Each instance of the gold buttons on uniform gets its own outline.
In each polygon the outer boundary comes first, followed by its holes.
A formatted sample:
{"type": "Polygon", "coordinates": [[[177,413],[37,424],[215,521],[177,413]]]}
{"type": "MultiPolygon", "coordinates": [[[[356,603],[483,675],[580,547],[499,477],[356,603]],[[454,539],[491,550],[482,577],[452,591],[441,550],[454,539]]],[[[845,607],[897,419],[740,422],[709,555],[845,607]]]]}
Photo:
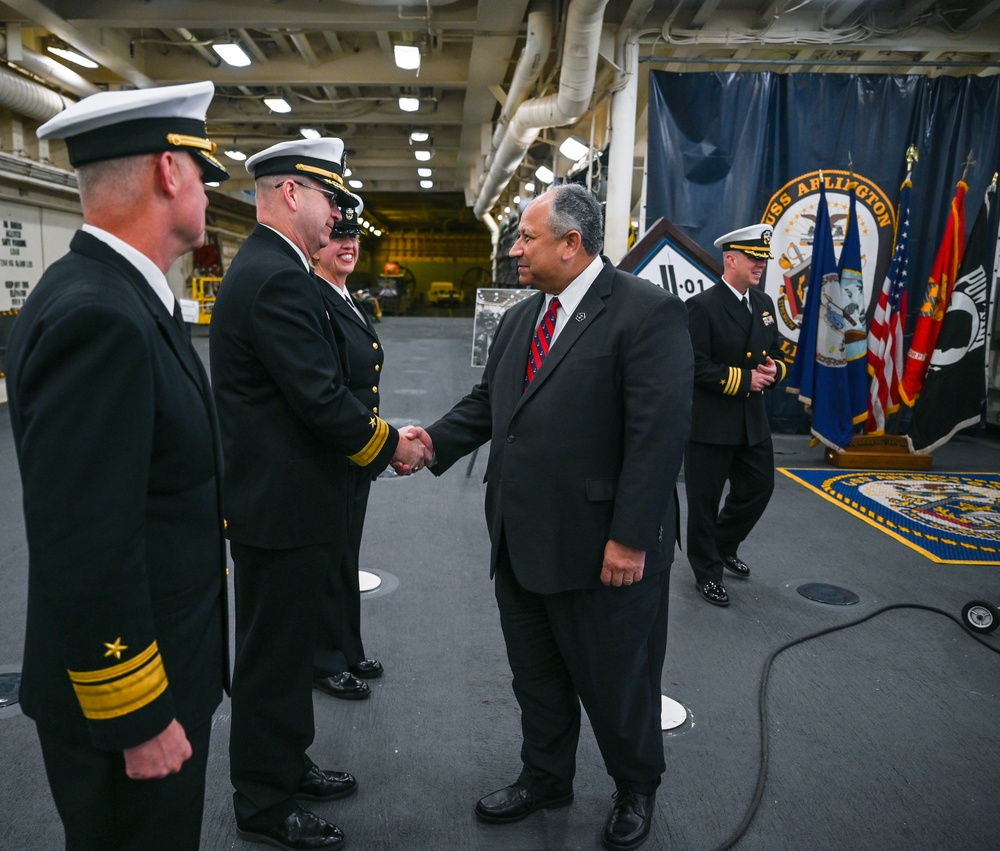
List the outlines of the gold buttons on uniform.
{"type": "Polygon", "coordinates": [[[372,409],[375,414],[378,414],[378,408],[377,406],[373,406],[373,409],[372,409]]]}
{"type": "Polygon", "coordinates": [[[373,386],[372,388],[372,392],[376,394],[377,394],[378,390],[378,388],[377,386],[373,386]]]}
{"type": "Polygon", "coordinates": [[[380,365],[376,364],[375,367],[374,366],[376,372],[379,372],[380,370],[380,365]]]}
{"type": "Polygon", "coordinates": [[[373,349],[377,350],[379,347],[379,346],[378,342],[373,342],[373,349]]]}
{"type": "Polygon", "coordinates": [[[752,353],[748,351],[746,354],[747,359],[752,357],[752,353]]]}

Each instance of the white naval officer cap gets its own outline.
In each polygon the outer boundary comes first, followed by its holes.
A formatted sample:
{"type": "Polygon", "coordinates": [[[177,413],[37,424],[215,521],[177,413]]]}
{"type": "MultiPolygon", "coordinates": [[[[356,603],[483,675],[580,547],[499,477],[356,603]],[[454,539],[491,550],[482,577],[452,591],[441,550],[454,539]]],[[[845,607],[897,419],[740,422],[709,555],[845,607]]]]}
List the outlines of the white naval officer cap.
{"type": "Polygon", "coordinates": [[[214,94],[214,85],[210,80],[180,85],[124,91],[99,92],[71,105],[37,129],[38,139],[65,139],[71,165],[76,166],[129,156],[182,149],[193,155],[206,182],[222,182],[230,177],[225,168],[214,156],[217,146],[206,136],[206,112],[214,94]]]}
{"type": "Polygon", "coordinates": [[[334,189],[340,208],[353,208],[361,205],[361,199],[350,191],[345,185],[343,177],[345,169],[345,146],[341,139],[334,137],[322,137],[313,139],[292,140],[276,144],[248,158],[245,164],[246,169],[255,180],[265,176],[298,174],[309,177],[334,189]]]}
{"type": "Polygon", "coordinates": [[[763,224],[758,224],[732,231],[720,237],[713,242],[714,246],[724,251],[737,250],[757,259],[773,259],[770,247],[772,232],[771,226],[763,224]]]}

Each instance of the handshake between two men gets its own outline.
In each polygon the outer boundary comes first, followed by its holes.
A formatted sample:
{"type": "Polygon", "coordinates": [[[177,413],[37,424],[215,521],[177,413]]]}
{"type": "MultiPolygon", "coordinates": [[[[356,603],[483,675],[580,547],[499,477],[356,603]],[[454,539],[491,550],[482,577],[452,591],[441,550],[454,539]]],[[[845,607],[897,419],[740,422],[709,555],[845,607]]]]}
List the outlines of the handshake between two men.
{"type": "Polygon", "coordinates": [[[433,445],[430,437],[424,429],[417,426],[407,426],[399,429],[399,441],[391,462],[391,466],[397,475],[404,476],[409,475],[418,471],[432,462],[434,457],[433,445]]]}

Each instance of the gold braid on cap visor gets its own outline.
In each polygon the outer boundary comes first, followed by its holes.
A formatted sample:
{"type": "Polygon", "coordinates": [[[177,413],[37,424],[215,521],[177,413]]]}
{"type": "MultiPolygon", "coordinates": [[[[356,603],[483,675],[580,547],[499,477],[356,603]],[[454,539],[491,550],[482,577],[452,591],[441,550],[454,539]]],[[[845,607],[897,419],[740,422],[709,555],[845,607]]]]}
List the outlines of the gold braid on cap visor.
{"type": "Polygon", "coordinates": [[[174,133],[170,133],[165,137],[171,145],[179,147],[187,147],[207,151],[210,155],[214,155],[217,150],[217,144],[209,139],[187,135],[174,133]]]}
{"type": "Polygon", "coordinates": [[[341,176],[335,172],[304,164],[299,163],[294,167],[300,171],[311,173],[319,175],[328,180],[332,180],[339,188],[345,188],[343,180],[341,176]]]}

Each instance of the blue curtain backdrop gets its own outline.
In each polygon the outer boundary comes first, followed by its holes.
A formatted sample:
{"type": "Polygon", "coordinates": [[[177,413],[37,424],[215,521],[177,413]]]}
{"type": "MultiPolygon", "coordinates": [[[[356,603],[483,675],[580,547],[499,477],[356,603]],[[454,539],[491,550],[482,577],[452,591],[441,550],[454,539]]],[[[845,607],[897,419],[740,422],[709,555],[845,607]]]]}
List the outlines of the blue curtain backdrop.
{"type": "MultiPolygon", "coordinates": [[[[867,244],[866,299],[876,296],[891,258],[894,210],[906,168],[906,147],[916,145],[919,157],[913,176],[910,258],[910,312],[917,313],[954,193],[971,149],[975,163],[967,168],[967,226],[971,228],[987,185],[1000,166],[1000,77],[939,77],[862,74],[678,73],[651,71],[649,91],[650,108],[646,222],[666,217],[712,255],[720,253],[711,244],[719,235],[748,224],[768,220],[769,209],[790,212],[795,203],[805,204],[795,213],[801,230],[814,207],[801,200],[806,189],[816,189],[816,173],[820,168],[829,182],[832,170],[861,176],[875,201],[869,216],[878,232],[867,244]],[[891,207],[888,218],[879,212],[891,207]]],[[[770,262],[764,289],[789,296],[779,310],[790,321],[796,317],[794,266],[798,259],[808,260],[812,236],[803,234],[788,259],[770,262]]],[[[808,431],[800,404],[789,393],[770,393],[772,424],[780,431],[808,431]]],[[[790,230],[785,221],[773,215],[776,241],[790,230]]],[[[797,331],[786,328],[791,356],[797,331]]]]}

